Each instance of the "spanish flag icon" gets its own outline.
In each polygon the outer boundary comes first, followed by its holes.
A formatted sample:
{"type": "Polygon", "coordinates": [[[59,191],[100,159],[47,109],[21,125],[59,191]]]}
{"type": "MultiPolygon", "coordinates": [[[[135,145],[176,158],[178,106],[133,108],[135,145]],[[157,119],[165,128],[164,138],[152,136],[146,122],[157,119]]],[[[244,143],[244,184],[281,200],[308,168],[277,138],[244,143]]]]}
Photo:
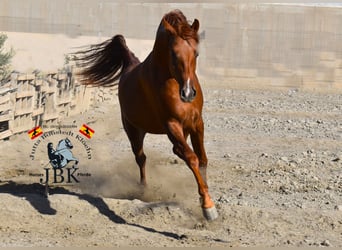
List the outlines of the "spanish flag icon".
{"type": "Polygon", "coordinates": [[[95,131],[85,124],[83,124],[79,131],[79,132],[85,136],[89,139],[92,137],[95,132],[95,131]]]}
{"type": "Polygon", "coordinates": [[[28,134],[31,140],[32,140],[38,137],[43,134],[43,132],[40,126],[38,126],[34,128],[29,131],[28,130],[28,134]]]}

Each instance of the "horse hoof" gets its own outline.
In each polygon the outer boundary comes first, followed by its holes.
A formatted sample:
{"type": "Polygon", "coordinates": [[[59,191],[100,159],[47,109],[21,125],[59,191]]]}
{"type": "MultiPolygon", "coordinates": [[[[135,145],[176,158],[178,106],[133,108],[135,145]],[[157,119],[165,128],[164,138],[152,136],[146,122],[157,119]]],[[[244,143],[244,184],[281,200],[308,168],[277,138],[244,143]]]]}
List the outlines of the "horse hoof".
{"type": "Polygon", "coordinates": [[[212,221],[216,219],[217,217],[218,219],[218,214],[217,210],[215,206],[214,206],[210,208],[202,208],[204,217],[209,221],[212,221]]]}

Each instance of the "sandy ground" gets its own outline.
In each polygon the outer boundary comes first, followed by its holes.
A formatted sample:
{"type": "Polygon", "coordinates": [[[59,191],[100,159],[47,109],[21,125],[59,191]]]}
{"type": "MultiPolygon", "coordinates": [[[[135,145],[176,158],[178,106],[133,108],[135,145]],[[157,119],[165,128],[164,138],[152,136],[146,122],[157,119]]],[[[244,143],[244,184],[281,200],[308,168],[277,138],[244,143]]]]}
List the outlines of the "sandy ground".
{"type": "Polygon", "coordinates": [[[172,154],[172,147],[165,136],[148,135],[145,142],[145,148],[148,158],[148,188],[143,192],[138,184],[139,175],[119,118],[119,109],[117,103],[103,103],[86,113],[66,119],[63,124],[85,122],[95,130],[94,137],[86,142],[92,147],[92,159],[86,159],[83,147],[72,137],[75,147],[73,153],[80,158],[79,168],[85,173],[90,173],[91,177],[81,177],[81,182],[73,185],[57,185],[51,187],[48,199],[44,197],[44,188],[32,173],[42,173],[47,159],[45,146],[38,146],[35,161],[29,158],[33,143],[26,134],[16,136],[8,141],[1,141],[1,170],[0,194],[2,203],[0,215],[0,246],[327,246],[342,247],[341,237],[342,231],[342,117],[342,95],[306,93],[295,91],[253,91],[224,89],[217,85],[204,87],[206,100],[204,111],[206,131],[206,148],[210,162],[208,171],[210,191],[218,209],[219,219],[209,223],[202,217],[194,178],[185,164],[172,154]]]}
{"type": "Polygon", "coordinates": [[[79,160],[78,172],[84,175],[75,177],[81,182],[68,184],[65,179],[63,183],[51,185],[48,198],[44,197],[44,186],[39,184],[40,174],[45,174],[44,167],[49,166],[46,148],[48,142],[56,143],[65,135],[56,135],[45,138],[34,148],[34,144],[40,139],[30,140],[27,134],[16,135],[8,141],[0,141],[0,222],[0,246],[325,246],[342,247],[342,94],[307,93],[288,89],[275,91],[230,89],[217,83],[210,83],[202,80],[204,92],[205,145],[209,159],[208,180],[211,194],[218,208],[219,218],[209,223],[202,216],[194,178],[187,166],[172,153],[172,147],[166,136],[148,135],[145,140],[145,149],[148,159],[147,165],[148,187],[144,192],[139,185],[139,173],[126,136],[121,125],[118,101],[100,103],[87,112],[64,120],[62,130],[72,132],[69,137],[74,145],[72,152],[79,160]],[[78,129],[84,122],[96,131],[92,139],[85,139],[85,143],[91,150],[91,158],[79,138],[78,129]]]}

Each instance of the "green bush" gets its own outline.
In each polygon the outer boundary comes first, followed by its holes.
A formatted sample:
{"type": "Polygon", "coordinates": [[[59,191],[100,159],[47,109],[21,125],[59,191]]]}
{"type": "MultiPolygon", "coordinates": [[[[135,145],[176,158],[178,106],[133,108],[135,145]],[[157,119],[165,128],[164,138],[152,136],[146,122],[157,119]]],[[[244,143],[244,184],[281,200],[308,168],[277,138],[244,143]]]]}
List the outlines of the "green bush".
{"type": "Polygon", "coordinates": [[[4,47],[5,42],[7,39],[7,35],[5,34],[0,33],[0,83],[8,79],[8,78],[10,74],[10,62],[12,58],[14,55],[14,51],[11,47],[10,51],[5,52],[4,47]]]}

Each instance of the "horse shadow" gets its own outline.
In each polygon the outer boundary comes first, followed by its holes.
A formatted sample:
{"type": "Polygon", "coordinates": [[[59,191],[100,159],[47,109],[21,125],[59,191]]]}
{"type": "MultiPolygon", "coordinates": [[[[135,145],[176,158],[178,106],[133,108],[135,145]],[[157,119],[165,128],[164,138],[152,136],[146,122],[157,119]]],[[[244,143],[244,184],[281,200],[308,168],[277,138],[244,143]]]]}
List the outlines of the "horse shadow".
{"type": "Polygon", "coordinates": [[[54,215],[58,212],[53,208],[51,207],[50,202],[48,199],[43,196],[44,192],[44,190],[43,186],[37,183],[31,184],[20,184],[13,181],[9,181],[5,184],[0,185],[0,193],[7,193],[18,197],[26,200],[40,213],[46,215],[54,215]]]}
{"type": "MultiPolygon", "coordinates": [[[[40,213],[46,215],[55,215],[58,211],[52,208],[49,200],[45,195],[45,186],[38,183],[28,184],[20,184],[13,181],[10,181],[5,184],[0,185],[0,193],[6,193],[22,198],[26,200],[40,213]]],[[[140,228],[146,231],[153,233],[157,233],[167,237],[179,240],[183,239],[186,235],[179,235],[175,233],[166,231],[159,231],[153,228],[126,221],[125,219],[118,215],[112,210],[108,206],[102,198],[100,197],[93,196],[89,194],[84,194],[71,191],[63,187],[54,187],[50,189],[49,195],[59,194],[63,194],[75,196],[82,200],[87,201],[91,205],[95,207],[101,214],[105,216],[113,222],[117,224],[123,224],[140,228]]]]}

